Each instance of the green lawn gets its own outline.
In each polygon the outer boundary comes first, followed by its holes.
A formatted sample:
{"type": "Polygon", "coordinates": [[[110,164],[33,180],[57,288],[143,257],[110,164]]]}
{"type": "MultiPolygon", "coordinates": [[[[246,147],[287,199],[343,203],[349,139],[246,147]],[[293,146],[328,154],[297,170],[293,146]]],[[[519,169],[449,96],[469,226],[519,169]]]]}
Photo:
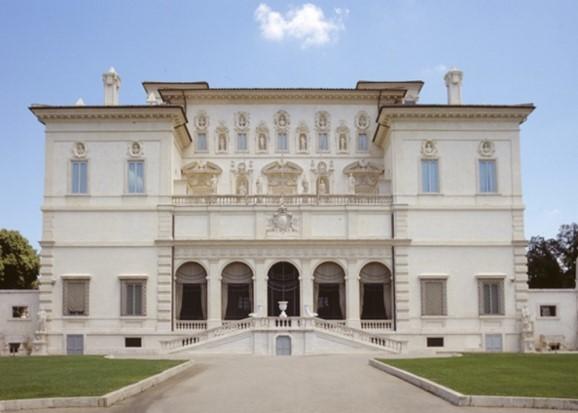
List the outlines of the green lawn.
{"type": "Polygon", "coordinates": [[[468,395],[487,395],[574,398],[578,398],[578,354],[526,354],[503,353],[499,354],[466,354],[462,357],[415,359],[393,359],[379,360],[385,363],[408,371],[468,395]]]}
{"type": "Polygon", "coordinates": [[[45,357],[0,357],[0,400],[76,396],[101,396],[111,391],[146,378],[181,363],[179,360],[160,360],[108,359],[98,356],[49,356],[45,357]]]}

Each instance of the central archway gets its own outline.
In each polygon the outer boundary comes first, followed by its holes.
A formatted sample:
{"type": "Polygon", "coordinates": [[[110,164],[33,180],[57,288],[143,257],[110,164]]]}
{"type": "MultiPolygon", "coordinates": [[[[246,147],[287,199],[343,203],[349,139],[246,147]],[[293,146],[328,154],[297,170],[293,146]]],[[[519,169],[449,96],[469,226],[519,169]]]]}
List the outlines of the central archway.
{"type": "Polygon", "coordinates": [[[278,302],[281,301],[288,301],[286,313],[289,316],[300,316],[300,288],[299,273],[295,266],[287,262],[279,262],[272,266],[268,273],[268,316],[279,316],[280,312],[278,302]]]}

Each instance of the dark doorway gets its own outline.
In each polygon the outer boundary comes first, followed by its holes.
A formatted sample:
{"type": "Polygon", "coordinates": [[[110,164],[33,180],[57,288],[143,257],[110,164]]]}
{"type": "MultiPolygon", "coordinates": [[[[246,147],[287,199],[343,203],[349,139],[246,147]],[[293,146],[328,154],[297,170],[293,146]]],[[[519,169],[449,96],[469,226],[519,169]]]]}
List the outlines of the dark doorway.
{"type": "Polygon", "coordinates": [[[288,306],[286,312],[288,316],[300,316],[300,303],[299,274],[296,268],[291,264],[287,262],[280,262],[272,266],[268,274],[268,316],[279,316],[280,312],[278,304],[279,301],[288,301],[288,306]]]}
{"type": "Polygon", "coordinates": [[[371,320],[381,320],[386,319],[386,315],[384,297],[384,285],[381,283],[363,283],[363,305],[361,318],[371,320]]]}
{"type": "Polygon", "coordinates": [[[183,284],[182,293],[182,303],[180,315],[180,320],[204,320],[205,318],[203,313],[202,296],[202,290],[203,285],[199,284],[183,284]]]}
{"type": "Polygon", "coordinates": [[[343,319],[343,314],[341,309],[339,284],[319,284],[319,290],[317,310],[318,316],[325,319],[343,319]]]}
{"type": "Polygon", "coordinates": [[[249,284],[228,284],[227,287],[228,288],[226,313],[225,318],[227,320],[240,320],[248,317],[252,307],[251,304],[251,293],[249,284]]]}

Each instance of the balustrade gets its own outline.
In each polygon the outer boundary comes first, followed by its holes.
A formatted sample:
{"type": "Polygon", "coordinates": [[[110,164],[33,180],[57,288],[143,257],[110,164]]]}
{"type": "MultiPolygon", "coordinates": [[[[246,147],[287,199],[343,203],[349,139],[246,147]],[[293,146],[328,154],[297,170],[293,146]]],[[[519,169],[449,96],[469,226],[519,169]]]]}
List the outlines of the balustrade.
{"type": "Polygon", "coordinates": [[[388,195],[354,195],[350,194],[336,195],[302,195],[248,195],[244,196],[238,195],[198,195],[176,196],[172,196],[173,204],[177,206],[197,205],[202,206],[210,205],[219,206],[255,206],[259,205],[268,206],[277,206],[281,204],[288,205],[378,205],[390,205],[392,201],[392,197],[388,195]]]}

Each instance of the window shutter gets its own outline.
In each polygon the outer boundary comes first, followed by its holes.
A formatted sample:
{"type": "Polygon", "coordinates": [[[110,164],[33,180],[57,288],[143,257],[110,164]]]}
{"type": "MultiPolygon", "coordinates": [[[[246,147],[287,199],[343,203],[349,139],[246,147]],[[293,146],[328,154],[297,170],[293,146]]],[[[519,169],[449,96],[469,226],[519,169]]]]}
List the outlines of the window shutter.
{"type": "Polygon", "coordinates": [[[422,280],[421,284],[422,308],[422,315],[447,315],[446,303],[445,280],[422,280]]]}

